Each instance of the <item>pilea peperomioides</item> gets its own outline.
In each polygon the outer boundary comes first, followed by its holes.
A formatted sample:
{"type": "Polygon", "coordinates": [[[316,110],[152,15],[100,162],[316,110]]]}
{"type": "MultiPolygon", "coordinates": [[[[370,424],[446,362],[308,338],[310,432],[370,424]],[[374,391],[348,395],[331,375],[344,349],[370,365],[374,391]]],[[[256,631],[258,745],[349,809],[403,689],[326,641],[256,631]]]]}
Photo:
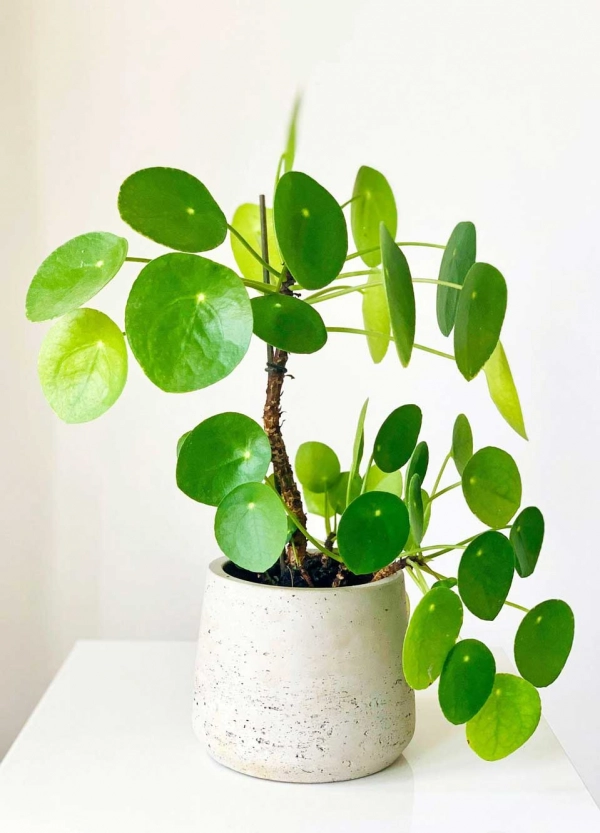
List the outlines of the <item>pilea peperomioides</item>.
{"type": "Polygon", "coordinates": [[[573,612],[564,601],[548,600],[529,611],[507,599],[514,577],[528,578],[536,567],[544,535],[544,519],[536,507],[521,508],[521,478],[513,458],[503,450],[487,446],[474,452],[472,430],[464,414],[456,418],[447,456],[428,487],[429,449],[420,438],[422,415],[416,404],[401,404],[382,423],[367,456],[364,430],[367,402],[361,411],[348,469],[343,472],[336,452],[321,442],[303,442],[292,465],[282,434],[280,402],[291,353],[314,353],[324,348],[331,332],[365,336],[373,362],[382,362],[391,342],[403,367],[408,365],[414,350],[426,351],[458,369],[467,382],[484,372],[493,402],[510,426],[526,439],[521,406],[500,336],[507,304],[507,284],[498,268],[476,259],[476,229],[471,222],[458,222],[446,244],[396,241],[398,220],[394,195],[384,175],[369,166],[359,169],[351,198],[342,204],[309,175],[294,170],[297,107],[278,169],[272,210],[264,202],[241,204],[229,222],[206,186],[192,175],[173,168],[149,168],[136,172],[122,184],[117,202],[122,219],[137,232],[172,251],[148,259],[128,255],[128,241],[109,232],[92,232],[75,237],[51,253],[35,274],[27,295],[27,317],[34,322],[59,318],[46,335],[39,355],[39,376],[46,399],[62,421],[76,423],[97,419],[115,403],[125,387],[129,348],[147,377],[165,392],[182,393],[206,388],[232,373],[247,352],[253,334],[267,344],[267,387],[262,426],[240,412],[212,415],[180,438],[177,448],[176,484],[190,498],[216,507],[215,534],[220,547],[247,580],[294,586],[338,586],[375,581],[402,568],[425,594],[412,615],[404,647],[404,670],[409,685],[420,690],[439,678],[439,703],[449,722],[466,725],[467,740],[478,755],[490,761],[509,755],[532,735],[542,714],[538,689],[554,682],[565,664],[574,638],[573,612]],[[477,639],[459,639],[464,607],[480,619],[493,620],[507,604],[525,613],[515,638],[515,660],[521,676],[498,673],[491,651],[477,639]],[[489,529],[452,544],[424,544],[435,500],[459,487],[471,512],[489,529]],[[453,337],[453,353],[415,343],[415,283],[431,284],[437,290],[437,320],[443,337],[453,337]],[[84,307],[127,263],[143,263],[128,295],[123,328],[97,309],[84,307]],[[348,294],[361,298],[364,328],[327,326],[319,311],[325,303],[348,294]],[[413,278],[406,253],[418,245],[443,251],[438,278],[413,278]],[[198,253],[217,249],[229,236],[239,273],[198,253]],[[432,566],[441,555],[463,551],[456,576],[445,577],[432,566]],[[307,512],[324,518],[324,540],[308,531],[307,512]],[[442,488],[442,478],[452,459],[460,480],[442,488]],[[349,224],[356,249],[349,252],[349,224]],[[355,270],[350,262],[360,258],[364,265],[355,270]]]}

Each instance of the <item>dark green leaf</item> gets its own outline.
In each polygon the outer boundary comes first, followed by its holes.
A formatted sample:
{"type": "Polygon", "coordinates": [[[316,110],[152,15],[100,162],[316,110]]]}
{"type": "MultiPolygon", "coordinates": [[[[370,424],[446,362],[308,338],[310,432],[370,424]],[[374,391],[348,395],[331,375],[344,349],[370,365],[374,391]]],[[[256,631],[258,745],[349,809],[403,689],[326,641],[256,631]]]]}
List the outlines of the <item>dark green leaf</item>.
{"type": "Polygon", "coordinates": [[[381,470],[387,473],[393,472],[405,465],[408,461],[416,446],[422,423],[422,413],[419,407],[415,405],[404,405],[394,410],[386,419],[380,428],[375,440],[374,453],[374,461],[381,470]]]}
{"type": "Polygon", "coordinates": [[[347,504],[348,491],[349,491],[350,503],[359,496],[362,484],[362,478],[358,475],[354,475],[350,489],[348,490],[349,476],[349,472],[342,472],[338,480],[328,491],[328,497],[332,506],[336,513],[341,514],[345,511],[347,504]]]}
{"type": "Polygon", "coordinates": [[[453,647],[447,657],[441,674],[438,693],[440,705],[446,719],[456,725],[465,723],[476,715],[484,705],[491,693],[494,684],[496,669],[494,657],[486,645],[476,639],[467,639],[459,642],[453,647]]]}
{"type": "Polygon", "coordinates": [[[127,302],[125,317],[127,336],[136,359],[152,382],[167,392],[186,392],[201,389],[223,379],[235,369],[246,353],[252,333],[252,311],[247,291],[236,274],[226,267],[205,258],[188,254],[175,253],[162,256],[154,260],[143,269],[134,283],[127,302]]]}
{"type": "Polygon", "coordinates": [[[214,249],[224,241],[227,233],[227,222],[225,216],[206,187],[195,177],[181,170],[167,167],[153,167],[138,171],[125,180],[119,192],[118,207],[122,219],[136,231],[158,243],[173,249],[188,252],[198,252],[214,249]]]}
{"type": "Polygon", "coordinates": [[[510,540],[514,548],[516,559],[516,570],[522,578],[528,577],[534,572],[541,549],[544,536],[544,519],[540,509],[532,506],[522,510],[513,523],[510,532],[510,540]]]}
{"type": "Polygon", "coordinates": [[[338,457],[330,447],[320,442],[305,442],[299,446],[295,460],[296,473],[303,487],[308,488],[311,492],[322,493],[333,487],[339,479],[341,471],[338,457]]]}
{"type": "Polygon", "coordinates": [[[453,577],[443,579],[439,580],[433,583],[432,588],[439,587],[445,587],[450,589],[458,585],[457,579],[453,577]]]}
{"type": "Polygon", "coordinates": [[[391,563],[401,552],[409,533],[409,524],[408,511],[401,499],[390,493],[374,491],[365,493],[356,498],[346,509],[339,522],[337,541],[340,555],[347,567],[355,574],[367,574],[376,572],[391,563]]]}
{"type": "Polygon", "coordinates": [[[418,474],[422,483],[424,480],[428,469],[429,459],[429,451],[427,443],[422,441],[417,444],[409,462],[406,475],[407,493],[414,474],[418,474]]]}
{"type": "Polygon", "coordinates": [[[125,239],[106,232],[93,232],[73,238],[52,252],[44,261],[36,273],[29,287],[26,302],[26,314],[30,321],[42,321],[57,317],[78,308],[94,296],[117,274],[127,255],[128,245],[125,239]]]}
{"type": "Polygon", "coordinates": [[[362,166],[358,171],[353,190],[353,200],[351,204],[351,222],[353,237],[357,250],[370,249],[376,249],[362,255],[363,261],[370,267],[375,267],[381,262],[380,239],[380,223],[384,224],[394,239],[397,231],[397,210],[393,193],[386,178],[379,171],[367,166],[362,166]]]}
{"type": "Polygon", "coordinates": [[[342,210],[333,196],[313,179],[305,174],[292,171],[283,175],[277,186],[274,203],[274,213],[275,227],[280,250],[286,265],[297,282],[307,289],[319,289],[331,283],[341,271],[347,254],[348,242],[346,223],[342,210]]]}
{"type": "Polygon", "coordinates": [[[474,378],[489,359],[498,343],[506,310],[507,298],[506,282],[500,272],[491,265],[484,263],[475,263],[468,272],[462,290],[457,292],[460,296],[458,304],[454,334],[454,352],[457,365],[461,373],[468,381],[474,378]]]}
{"type": "Polygon", "coordinates": [[[548,600],[539,604],[529,611],[523,619],[516,634],[514,649],[515,662],[520,673],[524,678],[537,687],[545,687],[551,684],[558,678],[570,654],[574,637],[574,615],[569,605],[561,600],[548,600]]]}
{"type": "Polygon", "coordinates": [[[314,307],[295,297],[278,294],[270,294],[251,299],[254,321],[254,333],[265,342],[285,351],[293,353],[312,353],[321,349],[327,341],[327,332],[321,316],[314,307]]]}
{"type": "MultiPolygon", "coordinates": [[[[454,229],[449,239],[443,254],[438,279],[444,282],[448,282],[462,286],[469,270],[476,261],[476,229],[472,222],[460,222],[454,229]]],[[[454,326],[460,291],[452,288],[440,285],[437,289],[437,317],[439,328],[444,336],[449,336],[454,326]]]]}
{"type": "Polygon", "coordinates": [[[380,228],[380,237],[383,273],[392,331],[395,341],[396,349],[401,362],[405,368],[409,363],[414,343],[416,320],[416,311],[413,285],[410,270],[406,258],[383,223],[380,228]]]}
{"type": "Polygon", "coordinates": [[[522,494],[521,478],[514,459],[506,452],[496,447],[486,447],[476,452],[466,465],[462,474],[462,487],[465,499],[470,509],[482,522],[491,527],[502,527],[508,523],[520,506],[522,494]]]}
{"type": "Polygon", "coordinates": [[[420,601],[411,618],[403,647],[403,667],[407,684],[416,690],[428,688],[439,676],[447,656],[459,634],[463,619],[463,608],[459,597],[451,590],[445,587],[437,587],[431,589],[420,601]]]}
{"type": "Polygon", "coordinates": [[[51,407],[62,420],[68,423],[80,423],[92,420],[102,415],[113,405],[120,395],[126,382],[128,365],[126,344],[120,328],[106,315],[93,309],[85,308],[69,312],[53,325],[42,342],[38,362],[38,373],[43,392],[51,407]]]}
{"type": "Polygon", "coordinates": [[[285,546],[288,536],[287,516],[280,499],[276,493],[266,484],[252,482],[239,485],[223,499],[217,510],[215,518],[215,534],[219,548],[238,566],[256,573],[264,572],[274,564],[285,546]]]}
{"type": "Polygon", "coordinates": [[[464,604],[474,615],[484,620],[492,620],[496,618],[506,600],[512,583],[514,572],[514,552],[508,539],[501,533],[493,529],[482,534],[472,541],[462,555],[458,570],[458,588],[464,604]]]}
{"type": "Polygon", "coordinates": [[[518,394],[503,346],[499,340],[490,358],[484,365],[484,370],[490,395],[499,412],[509,425],[524,439],[528,439],[526,433],[522,411],[518,394]]]}
{"type": "Polygon", "coordinates": [[[367,332],[367,343],[372,360],[376,364],[380,363],[386,355],[389,346],[391,325],[386,293],[382,281],[381,273],[369,275],[367,279],[368,287],[362,294],[362,311],[364,327],[367,332]]]}
{"type": "Polygon", "coordinates": [[[180,437],[177,443],[177,449],[176,453],[178,458],[181,451],[181,449],[186,440],[190,435],[192,431],[187,431],[180,437]]]}
{"type": "Polygon", "coordinates": [[[424,510],[422,497],[421,480],[419,474],[414,474],[410,481],[407,499],[411,534],[417,546],[421,544],[424,532],[424,510]]]}
{"type": "Polygon", "coordinates": [[[513,753],[533,735],[541,717],[541,702],[537,690],[528,682],[514,675],[508,674],[497,674],[492,692],[482,709],[467,724],[466,731],[468,743],[476,754],[483,759],[489,761],[499,760],[513,753]]]}
{"type": "Polygon", "coordinates": [[[452,446],[452,455],[459,475],[462,475],[467,464],[473,455],[473,437],[471,428],[468,419],[464,414],[460,414],[456,419],[453,427],[452,446]]]}
{"type": "Polygon", "coordinates": [[[271,460],[270,443],[263,429],[253,420],[243,414],[227,412],[215,415],[203,421],[191,431],[181,448],[177,462],[177,484],[184,493],[196,501],[211,505],[218,505],[223,498],[241,483],[263,481],[271,460]]]}
{"type": "MultiPolygon", "coordinates": [[[[259,205],[247,203],[238,207],[235,212],[231,224],[253,248],[258,255],[262,256],[262,241],[259,205]]],[[[232,251],[237,265],[242,275],[247,279],[259,282],[263,282],[263,268],[259,261],[252,255],[236,236],[232,234],[230,238],[232,251]]],[[[272,209],[266,208],[267,236],[269,263],[279,270],[281,266],[281,262],[275,234],[272,209]]]]}

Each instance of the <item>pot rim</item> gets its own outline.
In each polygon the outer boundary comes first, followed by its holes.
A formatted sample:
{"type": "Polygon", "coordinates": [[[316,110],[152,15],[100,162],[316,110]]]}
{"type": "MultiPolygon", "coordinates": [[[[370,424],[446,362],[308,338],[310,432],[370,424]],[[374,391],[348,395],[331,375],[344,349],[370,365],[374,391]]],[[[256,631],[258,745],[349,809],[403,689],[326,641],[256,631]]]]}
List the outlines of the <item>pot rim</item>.
{"type": "Polygon", "coordinates": [[[339,587],[285,587],[276,585],[262,584],[238,578],[225,572],[224,565],[232,562],[225,555],[211,561],[208,566],[208,571],[215,577],[219,579],[240,584],[254,590],[285,593],[292,591],[297,593],[302,592],[319,593],[323,594],[327,593],[334,594],[363,591],[369,592],[398,580],[404,581],[403,571],[399,570],[390,576],[377,581],[358,585],[339,587]]]}

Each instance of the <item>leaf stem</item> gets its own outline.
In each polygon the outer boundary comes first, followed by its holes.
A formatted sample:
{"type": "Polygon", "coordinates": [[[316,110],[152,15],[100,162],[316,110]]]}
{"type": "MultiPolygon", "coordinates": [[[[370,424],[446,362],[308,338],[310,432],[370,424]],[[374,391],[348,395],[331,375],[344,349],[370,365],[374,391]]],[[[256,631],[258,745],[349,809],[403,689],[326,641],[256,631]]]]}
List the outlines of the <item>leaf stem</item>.
{"type": "Polygon", "coordinates": [[[516,603],[506,600],[504,603],[504,605],[517,609],[526,613],[530,613],[530,609],[516,603]]]}
{"type": "MultiPolygon", "coordinates": [[[[445,249],[446,245],[423,242],[405,241],[396,241],[396,246],[406,246],[423,247],[441,249],[445,249]]],[[[346,260],[350,260],[372,252],[380,251],[380,245],[366,249],[360,250],[347,256],[346,260]]]]}
{"type": "Polygon", "coordinates": [[[445,470],[448,463],[452,457],[451,450],[445,457],[438,474],[433,486],[432,494],[436,494],[438,488],[445,470]]]}
{"type": "Polygon", "coordinates": [[[146,258],[130,257],[126,257],[125,260],[127,262],[151,263],[151,259],[146,258]]]}
{"type": "Polygon", "coordinates": [[[349,199],[340,205],[340,207],[342,210],[350,204],[356,200],[360,198],[361,194],[358,194],[353,196],[349,199]]]}
{"type": "Polygon", "coordinates": [[[444,488],[439,491],[434,491],[430,498],[430,502],[448,492],[452,490],[457,488],[462,485],[462,480],[455,483],[444,488]]]}
{"type": "Polygon", "coordinates": [[[227,227],[232,235],[233,234],[255,259],[262,265],[263,269],[266,269],[280,281],[282,274],[265,261],[246,239],[231,225],[227,223],[227,227]]]}
{"type": "MultiPolygon", "coordinates": [[[[341,559],[336,552],[326,548],[325,543],[320,541],[312,536],[302,524],[297,517],[288,507],[279,495],[278,495],[287,514],[297,528],[305,537],[309,541],[322,553],[331,557],[336,561],[341,562],[341,559]]],[[[274,490],[277,495],[278,493],[274,490]]]]}
{"type": "Polygon", "coordinates": [[[254,289],[259,292],[266,294],[277,294],[278,292],[277,288],[270,284],[262,283],[248,279],[242,278],[242,282],[246,287],[254,289]]]}
{"type": "Polygon", "coordinates": [[[342,272],[334,279],[337,280],[353,277],[367,276],[375,273],[380,270],[374,269],[369,269],[367,270],[362,270],[347,272],[342,272]]]}
{"type": "MultiPolygon", "coordinates": [[[[384,281],[372,281],[374,282],[360,284],[353,286],[339,286],[331,285],[308,296],[304,301],[309,304],[313,304],[322,302],[356,292],[362,292],[372,287],[382,286],[384,281]]],[[[419,283],[436,284],[442,286],[447,286],[452,288],[461,289],[461,286],[453,283],[431,279],[413,278],[412,283],[419,283]]],[[[364,273],[355,272],[357,273],[343,273],[338,277],[353,277],[364,273]]],[[[372,270],[370,274],[375,274],[378,270],[372,270]]]]}
{"type": "MultiPolygon", "coordinates": [[[[368,336],[376,336],[394,341],[396,340],[392,337],[377,331],[356,328],[336,327],[326,327],[327,332],[354,334],[368,336]]],[[[414,348],[454,361],[454,356],[451,355],[420,344],[414,343],[414,348]]]]}

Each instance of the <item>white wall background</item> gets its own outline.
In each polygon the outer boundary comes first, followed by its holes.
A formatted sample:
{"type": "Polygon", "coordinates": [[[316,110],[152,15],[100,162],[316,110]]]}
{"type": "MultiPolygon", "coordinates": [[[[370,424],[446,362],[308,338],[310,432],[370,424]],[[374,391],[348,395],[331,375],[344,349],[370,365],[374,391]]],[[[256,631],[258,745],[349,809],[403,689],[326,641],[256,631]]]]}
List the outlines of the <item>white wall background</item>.
{"type": "MultiPolygon", "coordinates": [[[[290,448],[309,438],[330,442],[347,462],[359,405],[371,395],[370,431],[394,406],[415,400],[425,411],[424,433],[438,462],[447,451],[454,415],[468,413],[479,445],[500,444],[516,456],[525,482],[524,502],[539,504],[547,518],[547,541],[537,576],[515,586],[512,596],[527,605],[558,595],[572,603],[577,617],[577,641],[565,675],[543,696],[546,715],[596,797],[600,799],[597,588],[600,580],[595,466],[599,461],[598,368],[600,125],[598,114],[600,6],[593,0],[572,3],[555,0],[254,0],[94,0],[5,0],[1,51],[11,62],[3,77],[3,218],[4,286],[0,358],[2,370],[2,594],[0,743],[6,747],[60,661],[78,637],[194,639],[206,565],[218,551],[212,537],[212,510],[192,503],[177,491],[174,480],[175,447],[178,436],[208,415],[230,408],[260,418],[265,381],[263,347],[256,345],[233,376],[212,389],[184,396],[169,396],[153,388],[135,365],[121,401],[101,421],[67,427],[51,416],[36,385],[35,355],[44,327],[25,324],[21,313],[28,280],[45,254],[71,236],[89,230],[109,229],[129,237],[131,255],[154,255],[160,248],[130,233],[117,216],[116,195],[120,182],[135,169],[155,164],[183,167],[203,179],[227,213],[271,187],[292,99],[298,88],[305,91],[297,165],[319,179],[342,201],[350,196],[355,169],[364,162],[384,171],[397,191],[402,238],[444,242],[456,221],[471,218],[479,229],[479,256],[499,266],[509,282],[509,308],[503,339],[520,390],[531,442],[520,441],[495,413],[481,378],[468,386],[445,360],[419,353],[405,372],[391,355],[374,369],[361,338],[333,335],[326,354],[293,360],[294,379],[286,383],[287,435],[290,448]]],[[[479,528],[456,492],[439,501],[429,540],[460,539],[479,528]]],[[[509,650],[520,615],[508,609],[493,626],[470,621],[469,631],[509,650]]],[[[419,341],[444,349],[447,343],[436,333],[433,287],[419,287],[419,341]]],[[[124,301],[137,269],[131,263],[95,303],[121,322],[124,301]]],[[[358,302],[322,307],[328,322],[359,326],[358,302]]],[[[415,275],[435,278],[439,253],[410,251],[415,275]]],[[[232,262],[226,246],[216,256],[232,262]]]]}

